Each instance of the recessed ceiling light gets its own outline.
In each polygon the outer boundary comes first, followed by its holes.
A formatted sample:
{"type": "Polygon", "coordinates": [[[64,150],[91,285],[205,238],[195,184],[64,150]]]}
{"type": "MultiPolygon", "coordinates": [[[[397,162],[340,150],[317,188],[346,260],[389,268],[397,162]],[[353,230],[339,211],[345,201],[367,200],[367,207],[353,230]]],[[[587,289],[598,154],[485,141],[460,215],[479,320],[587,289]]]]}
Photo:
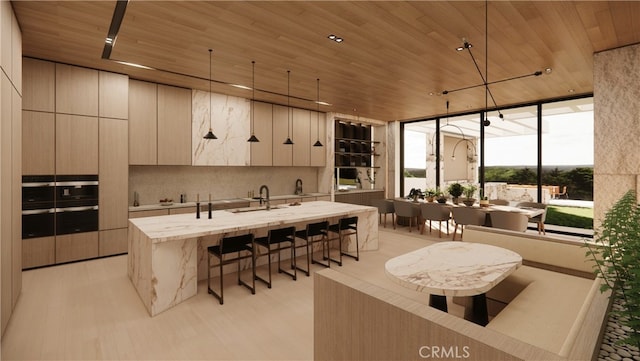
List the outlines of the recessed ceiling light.
{"type": "Polygon", "coordinates": [[[549,68],[545,68],[545,73],[548,74],[552,73],[552,68],[548,67],[549,68]]]}
{"type": "Polygon", "coordinates": [[[343,41],[344,39],[335,35],[336,34],[330,34],[329,36],[328,34],[328,39],[332,40],[338,43],[344,42],[343,41]]]}
{"type": "Polygon", "coordinates": [[[570,89],[569,88],[568,93],[573,93],[576,91],[574,89],[570,89]]]}
{"type": "Polygon", "coordinates": [[[109,37],[108,36],[105,40],[105,43],[109,44],[113,44],[114,40],[113,38],[109,37]]]}
{"type": "Polygon", "coordinates": [[[331,106],[332,104],[322,101],[314,101],[314,103],[321,105],[327,106],[331,106]]]}

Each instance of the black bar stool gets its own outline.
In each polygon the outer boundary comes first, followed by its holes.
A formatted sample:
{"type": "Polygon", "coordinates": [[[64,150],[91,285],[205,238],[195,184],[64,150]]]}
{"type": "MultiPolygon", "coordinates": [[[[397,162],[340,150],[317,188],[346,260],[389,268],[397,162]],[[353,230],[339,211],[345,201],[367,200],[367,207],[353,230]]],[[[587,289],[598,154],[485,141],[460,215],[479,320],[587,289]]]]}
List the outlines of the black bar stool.
{"type": "Polygon", "coordinates": [[[332,261],[336,262],[342,267],[342,256],[344,255],[356,259],[356,261],[359,261],[359,246],[357,226],[358,220],[358,216],[354,216],[340,219],[337,224],[331,225],[329,227],[329,232],[337,234],[337,236],[328,240],[331,241],[337,239],[339,240],[339,246],[340,256],[339,260],[329,259],[332,261]],[[343,238],[350,235],[355,235],[356,241],[356,256],[342,251],[343,238]]]}
{"type": "Polygon", "coordinates": [[[330,268],[330,262],[328,256],[329,245],[328,244],[328,233],[329,221],[324,221],[315,223],[307,224],[305,230],[295,231],[295,237],[305,241],[304,245],[297,246],[297,248],[305,247],[307,254],[307,266],[306,270],[296,266],[298,270],[305,272],[307,276],[310,276],[310,263],[317,263],[330,268]],[[316,260],[313,257],[314,252],[313,247],[313,243],[322,242],[323,258],[327,260],[327,264],[316,260]],[[327,255],[325,258],[325,246],[327,251],[327,255]]]}
{"type": "MultiPolygon", "coordinates": [[[[278,256],[278,273],[284,272],[295,280],[297,279],[295,253],[295,227],[287,227],[285,228],[275,229],[269,230],[267,237],[260,237],[255,239],[254,243],[267,249],[269,276],[268,281],[262,278],[256,274],[255,278],[267,284],[268,288],[271,288],[272,283],[271,270],[271,255],[276,252],[278,256]],[[281,250],[291,249],[291,267],[293,274],[281,268],[281,250]],[[274,248],[271,246],[273,245],[277,246],[274,248]]],[[[256,258],[261,257],[258,254],[256,258]]]]}
{"type": "Polygon", "coordinates": [[[223,292],[224,288],[223,283],[223,266],[232,263],[237,263],[237,269],[238,285],[242,285],[248,288],[255,295],[255,255],[253,242],[255,238],[253,234],[239,235],[241,236],[225,237],[221,239],[219,245],[212,246],[208,247],[208,293],[213,294],[219,301],[223,305],[223,292]],[[213,266],[219,266],[220,276],[220,294],[216,293],[211,287],[211,256],[218,258],[218,265],[213,266]],[[243,281],[240,276],[241,271],[240,260],[251,258],[252,280],[252,284],[250,285],[243,281]],[[235,257],[231,258],[225,258],[224,256],[232,253],[237,253],[235,257]]]}

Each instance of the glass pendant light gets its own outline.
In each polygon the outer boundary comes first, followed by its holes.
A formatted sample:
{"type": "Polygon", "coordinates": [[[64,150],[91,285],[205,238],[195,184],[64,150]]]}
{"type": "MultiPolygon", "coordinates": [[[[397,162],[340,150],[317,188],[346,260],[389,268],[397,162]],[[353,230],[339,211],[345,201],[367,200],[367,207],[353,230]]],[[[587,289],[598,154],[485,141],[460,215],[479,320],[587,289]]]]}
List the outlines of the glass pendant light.
{"type": "Polygon", "coordinates": [[[319,108],[320,104],[319,87],[320,80],[318,77],[317,82],[317,129],[317,141],[312,145],[315,147],[321,147],[324,145],[320,142],[319,137],[319,113],[320,115],[319,108]]]}
{"type": "Polygon", "coordinates": [[[252,91],[251,112],[251,135],[249,139],[246,141],[251,142],[259,142],[259,139],[255,136],[254,131],[254,116],[255,112],[254,108],[255,98],[255,61],[252,61],[252,91]]]}
{"type": "Polygon", "coordinates": [[[207,139],[217,139],[217,137],[213,134],[212,129],[212,97],[211,92],[212,70],[212,49],[209,49],[209,104],[209,117],[210,127],[208,133],[202,138],[207,139]]]}
{"type": "Polygon", "coordinates": [[[292,145],[294,144],[290,137],[289,127],[291,110],[290,105],[290,70],[287,70],[287,130],[288,134],[287,138],[283,144],[288,145],[292,145]]]}

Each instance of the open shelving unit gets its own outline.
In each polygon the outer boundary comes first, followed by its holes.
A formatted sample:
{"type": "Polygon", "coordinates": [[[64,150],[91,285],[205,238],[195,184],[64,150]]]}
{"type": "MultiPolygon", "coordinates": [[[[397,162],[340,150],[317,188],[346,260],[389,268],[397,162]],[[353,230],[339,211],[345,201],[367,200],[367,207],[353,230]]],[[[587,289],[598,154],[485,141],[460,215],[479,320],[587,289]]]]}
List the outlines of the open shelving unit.
{"type": "Polygon", "coordinates": [[[377,168],[375,165],[375,157],[380,155],[376,153],[375,148],[379,142],[372,140],[371,125],[349,123],[337,120],[335,124],[335,168],[349,168],[358,167],[377,168]]]}

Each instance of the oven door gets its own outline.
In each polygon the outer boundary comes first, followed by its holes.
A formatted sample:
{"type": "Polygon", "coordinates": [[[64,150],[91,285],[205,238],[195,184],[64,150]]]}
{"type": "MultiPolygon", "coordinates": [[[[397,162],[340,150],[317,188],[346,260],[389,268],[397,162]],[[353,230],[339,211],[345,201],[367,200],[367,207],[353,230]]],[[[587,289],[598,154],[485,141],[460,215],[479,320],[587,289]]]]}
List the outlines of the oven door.
{"type": "Polygon", "coordinates": [[[61,208],[56,208],[56,216],[55,220],[56,228],[56,234],[59,235],[98,231],[98,205],[94,206],[85,206],[61,208]]]}
{"type": "Polygon", "coordinates": [[[49,209],[22,210],[22,239],[24,239],[53,236],[55,231],[55,211],[54,207],[49,209]]]}
{"type": "Polygon", "coordinates": [[[94,175],[80,175],[78,176],[57,176],[55,184],[56,186],[55,190],[56,194],[55,197],[57,204],[72,202],[79,204],[83,203],[85,204],[92,203],[97,204],[98,198],[98,178],[94,175]]]}

